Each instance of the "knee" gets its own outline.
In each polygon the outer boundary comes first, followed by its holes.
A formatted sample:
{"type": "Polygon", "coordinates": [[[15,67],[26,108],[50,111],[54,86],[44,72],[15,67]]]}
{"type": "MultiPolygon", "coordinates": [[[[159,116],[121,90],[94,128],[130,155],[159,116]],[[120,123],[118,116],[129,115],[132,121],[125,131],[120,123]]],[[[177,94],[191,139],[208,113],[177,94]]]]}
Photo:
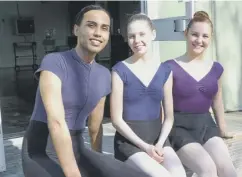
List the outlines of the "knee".
{"type": "Polygon", "coordinates": [[[168,171],[167,173],[163,172],[161,173],[156,173],[151,175],[151,177],[173,177],[172,174],[171,175],[168,171]]]}
{"type": "Polygon", "coordinates": [[[176,167],[178,168],[170,169],[169,172],[170,172],[172,177],[186,177],[186,173],[184,168],[182,167],[176,167]]]}
{"type": "Polygon", "coordinates": [[[148,173],[151,177],[172,177],[171,173],[168,171],[164,169],[160,170],[153,170],[148,173]]]}
{"type": "Polygon", "coordinates": [[[176,169],[172,169],[168,172],[170,172],[172,177],[186,177],[186,173],[184,169],[185,168],[178,168],[176,169]]]}
{"type": "Polygon", "coordinates": [[[201,164],[199,174],[197,174],[198,176],[215,177],[217,176],[217,169],[215,163],[213,161],[209,161],[211,162],[207,162],[206,164],[201,164]]]}
{"type": "Polygon", "coordinates": [[[224,165],[219,165],[217,166],[218,176],[225,177],[237,177],[236,169],[234,168],[233,164],[222,164],[224,165]]]}

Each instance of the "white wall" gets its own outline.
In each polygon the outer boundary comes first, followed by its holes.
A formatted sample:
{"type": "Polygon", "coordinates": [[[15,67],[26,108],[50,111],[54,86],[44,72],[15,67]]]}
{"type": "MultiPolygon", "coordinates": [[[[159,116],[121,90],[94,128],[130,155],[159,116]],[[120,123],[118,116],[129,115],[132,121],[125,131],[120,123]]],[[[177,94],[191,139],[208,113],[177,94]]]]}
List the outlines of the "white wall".
{"type": "MultiPolygon", "coordinates": [[[[148,1],[147,4],[147,13],[148,15],[152,20],[157,19],[165,19],[174,17],[185,16],[186,14],[185,2],[171,1],[161,1],[155,0],[157,1],[148,1]]],[[[157,60],[165,61],[169,59],[172,59],[181,55],[185,52],[186,48],[186,46],[185,41],[154,41],[153,44],[153,49],[154,53],[156,56],[157,60]]],[[[167,33],[168,32],[164,30],[170,29],[167,27],[165,27],[161,29],[156,29],[158,34],[158,32],[162,32],[172,35],[171,33],[167,33]]],[[[179,34],[182,35],[184,34],[179,34]]]]}
{"type": "MultiPolygon", "coordinates": [[[[70,34],[68,12],[68,2],[52,2],[42,3],[38,1],[33,2],[29,1],[19,1],[19,11],[21,16],[34,17],[35,23],[35,33],[34,37],[37,44],[37,53],[38,59],[42,59],[44,53],[44,49],[42,43],[45,36],[45,30],[47,29],[56,28],[56,33],[55,37],[56,41],[56,45],[65,45],[67,37],[70,34]]],[[[14,30],[13,19],[17,17],[17,6],[16,2],[10,2],[4,1],[6,2],[0,2],[0,67],[14,67],[14,63],[13,42],[24,42],[24,38],[20,36],[13,35],[14,30]]],[[[27,60],[23,59],[20,64],[30,63],[31,65],[32,60],[27,60]]]]}

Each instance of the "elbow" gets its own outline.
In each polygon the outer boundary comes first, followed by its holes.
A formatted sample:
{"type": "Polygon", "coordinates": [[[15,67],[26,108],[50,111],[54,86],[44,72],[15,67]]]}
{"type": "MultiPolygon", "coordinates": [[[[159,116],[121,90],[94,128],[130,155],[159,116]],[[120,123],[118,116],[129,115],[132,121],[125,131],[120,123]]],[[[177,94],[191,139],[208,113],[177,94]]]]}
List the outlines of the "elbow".
{"type": "Polygon", "coordinates": [[[116,128],[117,123],[116,122],[113,118],[111,118],[111,122],[114,128],[116,128]]]}
{"type": "Polygon", "coordinates": [[[170,124],[172,127],[174,123],[174,116],[170,116],[165,119],[166,124],[170,124]]]}
{"type": "Polygon", "coordinates": [[[174,120],[174,116],[170,116],[168,120],[169,120],[169,121],[173,126],[174,120]]]}
{"type": "Polygon", "coordinates": [[[57,119],[48,119],[48,125],[49,131],[53,133],[56,132],[58,133],[63,127],[63,125],[62,121],[61,121],[57,119]]]}
{"type": "Polygon", "coordinates": [[[117,112],[111,109],[110,115],[111,119],[112,126],[117,130],[117,128],[118,130],[123,121],[122,114],[119,112],[117,112]]]}
{"type": "Polygon", "coordinates": [[[117,128],[117,123],[112,121],[112,125],[116,130],[117,128]]]}
{"type": "Polygon", "coordinates": [[[112,118],[111,117],[112,126],[116,129],[117,129],[119,124],[117,120],[118,119],[112,118]]]}

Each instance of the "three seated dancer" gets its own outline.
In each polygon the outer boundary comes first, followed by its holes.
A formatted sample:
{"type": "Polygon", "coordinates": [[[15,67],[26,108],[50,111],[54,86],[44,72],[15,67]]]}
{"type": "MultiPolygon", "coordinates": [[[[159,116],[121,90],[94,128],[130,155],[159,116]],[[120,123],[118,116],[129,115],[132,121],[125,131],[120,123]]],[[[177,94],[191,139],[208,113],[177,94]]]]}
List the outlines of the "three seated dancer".
{"type": "Polygon", "coordinates": [[[166,63],[170,65],[173,73],[173,96],[175,113],[174,114],[174,126],[169,137],[170,142],[183,164],[194,172],[200,177],[237,177],[236,172],[231,160],[228,150],[222,138],[231,138],[232,136],[227,133],[224,117],[224,111],[222,97],[222,80],[223,68],[220,63],[209,60],[205,60],[204,53],[209,45],[213,34],[213,25],[207,13],[202,11],[197,11],[190,22],[185,32],[185,36],[187,41],[187,50],[184,55],[172,60],[168,60],[166,63]],[[209,110],[212,106],[216,122],[215,124],[209,110]]]}
{"type": "Polygon", "coordinates": [[[90,177],[149,177],[146,174],[120,161],[89,149],[85,147],[82,135],[85,127],[85,123],[88,117],[90,118],[89,131],[91,138],[92,148],[97,151],[101,151],[102,126],[105,98],[111,91],[111,76],[109,71],[104,67],[96,63],[94,58],[106,45],[109,39],[110,21],[110,16],[101,6],[91,5],[82,9],[78,14],[74,28],[74,32],[77,37],[77,44],[76,48],[68,51],[49,54],[44,58],[39,69],[36,71],[35,75],[39,80],[39,86],[37,90],[34,110],[27,130],[23,140],[22,157],[22,164],[25,177],[79,177],[83,176],[90,177]],[[54,162],[46,153],[46,147],[49,134],[55,150],[53,153],[57,154],[59,163],[54,162]]]}
{"type": "Polygon", "coordinates": [[[113,67],[112,76],[111,111],[111,116],[112,122],[117,131],[115,135],[114,144],[115,158],[132,165],[153,177],[186,177],[185,171],[181,163],[174,150],[170,147],[166,141],[173,124],[173,110],[172,87],[172,73],[167,64],[162,64],[158,59],[153,57],[151,44],[155,37],[155,30],[151,21],[145,14],[134,14],[128,21],[127,31],[128,37],[128,43],[134,54],[127,59],[118,63],[113,67]],[[162,104],[164,108],[164,122],[162,125],[162,104]]]}

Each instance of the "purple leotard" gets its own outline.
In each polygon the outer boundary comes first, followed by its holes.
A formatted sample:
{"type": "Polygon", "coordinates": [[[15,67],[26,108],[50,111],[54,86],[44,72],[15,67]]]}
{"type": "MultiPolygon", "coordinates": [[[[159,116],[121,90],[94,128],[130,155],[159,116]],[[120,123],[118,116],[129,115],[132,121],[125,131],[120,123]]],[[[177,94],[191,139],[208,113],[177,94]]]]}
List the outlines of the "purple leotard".
{"type": "Polygon", "coordinates": [[[218,81],[223,72],[223,67],[218,62],[214,62],[212,67],[211,69],[201,80],[197,81],[179,65],[176,61],[172,60],[165,61],[171,68],[173,72],[173,94],[174,106],[174,110],[179,112],[194,113],[204,113],[208,112],[210,107],[212,103],[213,98],[217,92],[218,90],[218,81]]]}

